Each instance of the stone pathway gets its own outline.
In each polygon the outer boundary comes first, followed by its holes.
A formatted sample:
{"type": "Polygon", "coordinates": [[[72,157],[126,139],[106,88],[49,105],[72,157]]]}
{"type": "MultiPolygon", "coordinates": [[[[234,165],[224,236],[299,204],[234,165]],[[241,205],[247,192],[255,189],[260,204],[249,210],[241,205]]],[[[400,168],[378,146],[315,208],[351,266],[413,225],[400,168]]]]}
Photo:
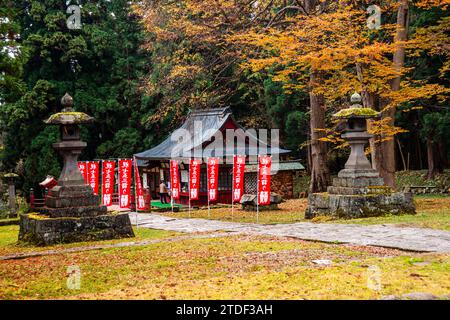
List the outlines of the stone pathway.
{"type": "Polygon", "coordinates": [[[422,252],[450,252],[450,232],[424,228],[397,227],[385,225],[363,225],[313,223],[303,222],[288,224],[265,225],[248,223],[225,222],[216,220],[171,218],[155,214],[142,214],[130,213],[131,224],[136,225],[136,216],[140,227],[167,230],[187,233],[223,231],[240,233],[300,238],[298,239],[328,242],[346,243],[358,245],[367,245],[401,249],[422,252]]]}

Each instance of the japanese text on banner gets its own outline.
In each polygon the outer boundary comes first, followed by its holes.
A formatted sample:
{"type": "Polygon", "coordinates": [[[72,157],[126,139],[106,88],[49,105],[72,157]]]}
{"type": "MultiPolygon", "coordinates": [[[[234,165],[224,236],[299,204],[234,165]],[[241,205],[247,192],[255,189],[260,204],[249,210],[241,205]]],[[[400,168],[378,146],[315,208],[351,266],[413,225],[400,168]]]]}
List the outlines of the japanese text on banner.
{"type": "Polygon", "coordinates": [[[131,208],[131,194],[130,196],[131,184],[132,160],[119,160],[119,204],[120,208],[131,208]]]}
{"type": "Polygon", "coordinates": [[[92,188],[95,195],[98,195],[99,177],[99,162],[97,161],[90,161],[92,162],[88,162],[88,180],[89,184],[92,188]]]}
{"type": "Polygon", "coordinates": [[[270,190],[271,166],[272,162],[270,156],[259,156],[259,168],[258,191],[258,203],[261,205],[266,205],[270,204],[270,190]]]}
{"type": "Polygon", "coordinates": [[[111,206],[112,204],[112,197],[114,190],[115,168],[115,161],[103,161],[102,164],[102,204],[106,206],[111,206]]]}
{"type": "Polygon", "coordinates": [[[190,195],[189,195],[191,200],[198,200],[199,198],[200,175],[200,169],[201,161],[196,159],[192,159],[191,158],[189,174],[190,172],[189,186],[190,184],[189,192],[190,190],[190,195]]]}
{"type": "Polygon", "coordinates": [[[180,198],[180,187],[179,172],[178,161],[176,160],[171,160],[170,163],[170,170],[171,190],[172,194],[171,195],[174,200],[176,200],[180,198]]]}
{"type": "Polygon", "coordinates": [[[209,158],[208,161],[207,171],[208,185],[208,197],[209,201],[215,201],[217,200],[218,188],[218,182],[219,162],[219,158],[209,158]]]}
{"type": "Polygon", "coordinates": [[[147,206],[146,205],[145,199],[144,190],[142,186],[140,177],[139,173],[139,169],[138,167],[136,157],[134,160],[134,170],[135,186],[136,198],[137,202],[136,206],[137,210],[145,210],[147,206]]]}
{"type": "Polygon", "coordinates": [[[235,157],[234,155],[233,174],[233,193],[232,198],[233,202],[240,202],[242,196],[244,192],[244,177],[245,165],[246,157],[244,156],[240,156],[236,155],[235,157]]]}

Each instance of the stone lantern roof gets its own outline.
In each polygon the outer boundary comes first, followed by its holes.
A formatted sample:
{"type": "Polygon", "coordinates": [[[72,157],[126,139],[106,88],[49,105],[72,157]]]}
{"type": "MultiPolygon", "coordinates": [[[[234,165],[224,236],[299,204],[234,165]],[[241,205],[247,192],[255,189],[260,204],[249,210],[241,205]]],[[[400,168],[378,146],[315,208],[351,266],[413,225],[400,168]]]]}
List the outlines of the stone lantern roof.
{"type": "Polygon", "coordinates": [[[351,97],[350,101],[351,101],[352,105],[348,108],[343,109],[334,114],[333,113],[333,118],[341,119],[358,118],[380,118],[380,113],[376,111],[371,108],[365,108],[361,105],[362,99],[359,93],[355,92],[351,97]]]}
{"type": "Polygon", "coordinates": [[[67,93],[62,97],[61,102],[63,108],[61,112],[51,115],[48,119],[44,121],[46,124],[57,125],[86,124],[94,122],[94,118],[82,112],[75,112],[72,107],[73,105],[73,98],[67,93]]]}

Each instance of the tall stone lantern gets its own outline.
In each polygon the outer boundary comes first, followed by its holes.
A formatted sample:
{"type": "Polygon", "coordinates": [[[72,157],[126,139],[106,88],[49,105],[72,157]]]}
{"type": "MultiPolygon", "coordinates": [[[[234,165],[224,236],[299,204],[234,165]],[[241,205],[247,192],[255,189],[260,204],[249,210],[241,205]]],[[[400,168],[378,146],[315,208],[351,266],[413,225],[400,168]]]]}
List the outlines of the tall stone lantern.
{"type": "Polygon", "coordinates": [[[92,123],[94,119],[83,112],[76,112],[72,109],[73,103],[72,97],[66,93],[61,101],[63,107],[62,111],[51,116],[43,122],[49,125],[58,125],[60,130],[60,141],[53,144],[54,149],[58,151],[63,160],[63,168],[59,177],[57,185],[50,189],[43,208],[38,208],[36,213],[21,215],[19,240],[44,245],[63,242],[72,242],[94,240],[100,240],[134,236],[128,214],[118,214],[108,212],[106,206],[100,205],[99,195],[95,195],[91,186],[86,184],[77,164],[78,157],[87,144],[81,140],[79,125],[92,123]]]}
{"type": "Polygon", "coordinates": [[[73,103],[72,97],[66,93],[61,100],[63,108],[61,112],[53,115],[48,119],[43,122],[49,125],[58,125],[60,129],[60,137],[61,141],[53,144],[53,148],[58,151],[63,160],[63,168],[59,177],[57,186],[53,187],[46,198],[47,212],[52,216],[63,216],[76,206],[78,208],[83,207],[84,214],[90,211],[103,212],[107,211],[105,206],[99,206],[99,197],[93,194],[92,188],[86,184],[77,164],[77,160],[83,149],[87,146],[86,142],[81,141],[79,125],[92,123],[94,119],[86,114],[80,112],[76,112],[72,109],[73,103]]]}
{"type": "Polygon", "coordinates": [[[379,113],[370,108],[362,108],[361,103],[361,96],[356,92],[351,98],[351,107],[341,110],[332,116],[337,120],[345,121],[344,133],[340,136],[350,145],[350,154],[344,168],[338,173],[338,177],[333,179],[332,186],[327,187],[327,192],[311,194],[308,199],[308,206],[305,213],[305,218],[312,218],[319,215],[329,215],[341,218],[355,218],[373,216],[378,216],[386,214],[415,214],[415,209],[411,193],[395,192],[389,187],[384,184],[384,180],[379,175],[378,171],[374,170],[370,162],[366,157],[364,149],[372,135],[367,132],[367,119],[379,118],[379,113]]]}

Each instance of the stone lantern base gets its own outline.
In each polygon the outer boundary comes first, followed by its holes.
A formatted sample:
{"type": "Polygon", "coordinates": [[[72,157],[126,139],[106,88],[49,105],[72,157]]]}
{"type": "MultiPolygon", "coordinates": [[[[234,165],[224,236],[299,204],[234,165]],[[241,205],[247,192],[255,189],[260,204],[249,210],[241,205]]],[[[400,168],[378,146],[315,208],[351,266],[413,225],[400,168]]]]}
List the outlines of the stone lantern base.
{"type": "Polygon", "coordinates": [[[52,218],[41,214],[21,214],[20,225],[19,241],[30,243],[37,245],[49,245],[61,243],[81,242],[86,241],[105,240],[130,237],[134,237],[134,235],[128,214],[124,213],[120,214],[107,214],[95,216],[65,217],[52,218]]]}
{"type": "Polygon", "coordinates": [[[386,215],[415,214],[415,207],[413,201],[412,193],[397,192],[393,192],[390,187],[383,185],[383,179],[379,177],[377,171],[370,169],[357,170],[351,169],[345,169],[340,171],[337,178],[333,179],[333,185],[328,187],[326,193],[315,193],[310,195],[308,199],[308,206],[305,213],[305,218],[310,219],[316,216],[324,215],[339,218],[360,218],[386,215]]]}
{"type": "Polygon", "coordinates": [[[320,193],[311,194],[308,199],[308,206],[305,214],[305,218],[310,219],[316,216],[331,216],[337,218],[341,218],[348,219],[388,215],[415,214],[415,209],[411,193],[400,193],[373,194],[347,195],[338,194],[320,193]]]}

